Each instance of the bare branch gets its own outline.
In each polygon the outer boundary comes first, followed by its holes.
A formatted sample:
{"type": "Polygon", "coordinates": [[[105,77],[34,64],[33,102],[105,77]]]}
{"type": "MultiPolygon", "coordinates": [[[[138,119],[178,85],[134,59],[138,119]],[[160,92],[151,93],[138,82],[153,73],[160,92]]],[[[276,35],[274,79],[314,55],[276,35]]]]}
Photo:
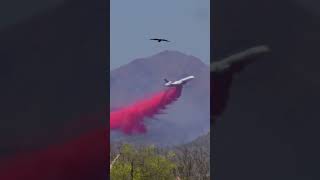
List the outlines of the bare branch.
{"type": "Polygon", "coordinates": [[[120,156],[120,155],[119,153],[111,163],[110,166],[110,170],[111,170],[114,164],[120,156]]]}

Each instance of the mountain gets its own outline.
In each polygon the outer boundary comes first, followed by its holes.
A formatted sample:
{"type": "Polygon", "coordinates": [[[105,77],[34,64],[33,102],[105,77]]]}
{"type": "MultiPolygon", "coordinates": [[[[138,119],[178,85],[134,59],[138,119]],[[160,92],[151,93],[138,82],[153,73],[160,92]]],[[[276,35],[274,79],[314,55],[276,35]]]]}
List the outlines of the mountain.
{"type": "Polygon", "coordinates": [[[168,108],[165,115],[159,115],[156,120],[150,120],[146,121],[149,132],[147,134],[130,137],[124,137],[115,132],[112,132],[112,140],[118,139],[120,135],[124,139],[136,142],[163,144],[167,145],[188,142],[209,130],[210,124],[209,120],[210,106],[210,77],[209,66],[205,64],[198,58],[175,51],[164,51],[149,57],[137,59],[112,71],[110,75],[110,97],[111,109],[115,109],[127,105],[145,97],[150,97],[153,93],[164,90],[164,78],[171,80],[175,80],[193,74],[196,78],[184,87],[181,98],[168,108]]]}
{"type": "Polygon", "coordinates": [[[225,0],[223,1],[214,1],[211,11],[213,12],[213,40],[213,59],[217,60],[236,52],[260,44],[267,44],[272,51],[265,60],[250,65],[240,74],[233,84],[227,109],[222,118],[217,123],[215,131],[216,170],[215,171],[216,179],[230,180],[237,179],[256,180],[254,179],[265,180],[271,179],[276,180],[288,179],[292,180],[307,179],[320,179],[320,175],[315,165],[320,162],[320,146],[318,142],[320,135],[319,127],[320,75],[319,67],[320,17],[314,15],[312,8],[317,10],[317,15],[320,11],[319,1],[287,0],[278,1],[274,0],[265,1],[247,0],[240,1],[236,0],[225,0]],[[313,3],[311,9],[301,7],[300,3],[313,3]]]}
{"type": "Polygon", "coordinates": [[[188,143],[183,145],[183,146],[190,147],[201,147],[206,149],[209,154],[210,150],[210,132],[209,132],[205,134],[200,136],[194,140],[188,143]]]}
{"type": "MultiPolygon", "coordinates": [[[[107,26],[109,19],[106,14],[108,1],[65,0],[62,4],[47,11],[42,11],[29,18],[1,29],[0,34],[0,65],[1,69],[0,74],[1,85],[0,92],[0,142],[0,155],[20,151],[24,151],[38,147],[42,147],[57,141],[65,141],[67,138],[77,136],[80,131],[87,131],[87,125],[95,122],[82,123],[81,128],[64,128],[70,124],[79,124],[78,117],[87,115],[105,108],[107,96],[107,86],[105,74],[105,70],[108,65],[108,30],[107,26]]],[[[105,126],[106,120],[102,119],[97,127],[105,126]]]]}

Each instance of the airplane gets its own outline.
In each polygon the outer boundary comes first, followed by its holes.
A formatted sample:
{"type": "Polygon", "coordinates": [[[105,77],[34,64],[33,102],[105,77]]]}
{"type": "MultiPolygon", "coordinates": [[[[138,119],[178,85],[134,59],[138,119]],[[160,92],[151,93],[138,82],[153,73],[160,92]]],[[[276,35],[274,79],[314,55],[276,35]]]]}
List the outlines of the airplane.
{"type": "Polygon", "coordinates": [[[189,76],[187,77],[186,77],[176,81],[170,81],[165,78],[164,80],[165,82],[164,86],[170,87],[177,86],[182,86],[184,85],[189,81],[195,78],[194,76],[189,76]]]}

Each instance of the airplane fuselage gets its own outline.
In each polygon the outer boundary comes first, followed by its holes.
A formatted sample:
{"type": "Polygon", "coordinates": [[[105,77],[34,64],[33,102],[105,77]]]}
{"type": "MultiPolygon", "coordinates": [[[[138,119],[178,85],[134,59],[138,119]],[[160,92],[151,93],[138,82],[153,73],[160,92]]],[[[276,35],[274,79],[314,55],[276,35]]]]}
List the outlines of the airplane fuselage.
{"type": "Polygon", "coordinates": [[[195,78],[194,76],[190,76],[186,77],[182,79],[175,81],[169,81],[165,80],[166,82],[164,85],[168,87],[177,86],[182,86],[191,80],[195,78]]]}

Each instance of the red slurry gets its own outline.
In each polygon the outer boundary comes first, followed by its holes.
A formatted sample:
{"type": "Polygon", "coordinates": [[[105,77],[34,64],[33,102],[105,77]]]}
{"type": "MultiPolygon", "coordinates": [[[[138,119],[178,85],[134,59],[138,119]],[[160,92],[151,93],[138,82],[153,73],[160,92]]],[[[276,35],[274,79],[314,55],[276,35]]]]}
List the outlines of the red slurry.
{"type": "Polygon", "coordinates": [[[44,150],[34,152],[16,156],[11,159],[1,162],[0,169],[0,179],[3,180],[74,180],[103,180],[107,179],[109,164],[109,152],[108,154],[109,146],[109,137],[106,128],[101,128],[83,135],[70,142],[61,145],[51,146],[44,150]]]}
{"type": "MultiPolygon", "coordinates": [[[[102,127],[89,132],[88,132],[70,141],[63,144],[53,145],[41,150],[30,153],[20,154],[0,162],[0,180],[103,180],[107,179],[109,171],[109,134],[106,128],[102,127]]],[[[175,87],[156,94],[150,98],[138,102],[132,105],[111,113],[110,118],[110,124],[112,129],[119,129],[127,133],[131,133],[135,131],[140,132],[145,132],[146,130],[143,121],[144,117],[151,117],[156,114],[179,97],[181,93],[181,87],[175,87]]],[[[95,121],[96,116],[91,116],[90,120],[95,121]]]]}
{"type": "Polygon", "coordinates": [[[166,106],[170,104],[178,98],[180,97],[182,88],[181,86],[169,88],[161,92],[157,93],[151,97],[137,102],[131,105],[110,113],[110,126],[111,130],[121,130],[124,134],[140,133],[144,133],[147,131],[144,122],[144,118],[148,117],[151,118],[158,113],[161,109],[165,109],[166,106]]]}

